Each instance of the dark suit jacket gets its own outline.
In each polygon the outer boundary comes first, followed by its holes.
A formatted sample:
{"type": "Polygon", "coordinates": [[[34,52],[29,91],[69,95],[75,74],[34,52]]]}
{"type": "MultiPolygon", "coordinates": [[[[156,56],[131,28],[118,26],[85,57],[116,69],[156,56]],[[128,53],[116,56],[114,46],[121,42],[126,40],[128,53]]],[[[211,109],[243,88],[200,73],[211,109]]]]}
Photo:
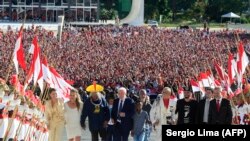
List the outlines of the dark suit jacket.
{"type": "Polygon", "coordinates": [[[215,99],[210,102],[209,113],[209,120],[208,118],[209,124],[231,124],[232,122],[232,111],[231,106],[229,100],[222,98],[220,106],[220,109],[218,113],[216,106],[216,101],[215,99]]]}
{"type": "MultiPolygon", "coordinates": [[[[126,129],[131,130],[133,126],[133,120],[132,118],[135,112],[135,108],[134,101],[130,98],[127,97],[124,102],[123,107],[121,111],[125,113],[125,117],[122,117],[121,120],[121,124],[122,128],[126,129]]],[[[116,123],[118,116],[118,112],[119,98],[115,99],[114,101],[111,117],[113,118],[115,123],[116,123]]]]}
{"type": "Polygon", "coordinates": [[[197,109],[198,107],[197,115],[197,119],[196,117],[197,121],[197,124],[202,124],[203,122],[204,111],[206,100],[207,99],[203,99],[199,101],[198,105],[197,109]]]}

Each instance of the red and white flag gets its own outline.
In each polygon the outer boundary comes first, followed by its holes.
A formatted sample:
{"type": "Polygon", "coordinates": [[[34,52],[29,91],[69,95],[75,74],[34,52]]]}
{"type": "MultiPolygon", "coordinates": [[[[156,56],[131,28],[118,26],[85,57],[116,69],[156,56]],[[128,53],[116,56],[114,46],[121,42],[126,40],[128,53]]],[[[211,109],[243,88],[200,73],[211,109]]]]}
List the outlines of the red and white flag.
{"type": "Polygon", "coordinates": [[[31,48],[33,48],[32,51],[34,52],[29,52],[33,54],[30,68],[29,72],[27,76],[28,80],[25,85],[25,90],[27,86],[31,81],[33,76],[33,81],[35,86],[37,82],[42,92],[43,90],[43,78],[42,67],[40,57],[40,48],[38,42],[37,36],[35,36],[32,42],[31,48]]]}
{"type": "Polygon", "coordinates": [[[195,81],[192,79],[191,78],[190,82],[192,89],[193,92],[199,92],[200,90],[199,83],[195,81]]]}
{"type": "Polygon", "coordinates": [[[16,69],[16,73],[19,74],[18,66],[20,65],[21,68],[26,71],[26,65],[25,60],[23,47],[22,42],[22,26],[21,29],[20,29],[18,37],[15,44],[15,48],[13,54],[13,61],[16,69]]]}
{"type": "Polygon", "coordinates": [[[225,71],[224,71],[223,67],[216,62],[214,62],[214,65],[217,72],[221,80],[224,80],[225,71]]]}
{"type": "Polygon", "coordinates": [[[183,99],[184,97],[184,90],[180,85],[178,88],[178,97],[179,99],[183,99]]]}
{"type": "Polygon", "coordinates": [[[221,82],[219,80],[215,79],[214,81],[215,87],[221,87],[221,82]]]}
{"type": "Polygon", "coordinates": [[[67,100],[69,98],[69,94],[71,89],[74,89],[71,85],[67,83],[64,79],[53,67],[49,67],[50,73],[51,71],[52,82],[54,86],[51,87],[53,87],[57,90],[59,95],[57,95],[65,100],[67,100]]]}
{"type": "Polygon", "coordinates": [[[234,78],[236,74],[237,70],[236,72],[236,61],[234,59],[233,54],[229,53],[228,62],[228,72],[229,82],[230,86],[234,81],[234,78]]]}
{"type": "MultiPolygon", "coordinates": [[[[199,75],[198,79],[198,83],[201,94],[202,94],[201,97],[205,96],[205,87],[202,81],[202,79],[199,75]]],[[[209,86],[208,85],[208,87],[209,87],[209,86]]]]}
{"type": "Polygon", "coordinates": [[[203,85],[203,87],[210,87],[210,84],[208,76],[206,72],[201,72],[200,75],[201,81],[203,85]]]}
{"type": "Polygon", "coordinates": [[[211,71],[212,70],[207,70],[206,73],[207,74],[209,83],[211,88],[215,88],[215,80],[213,75],[211,71]]]}
{"type": "Polygon", "coordinates": [[[46,57],[42,57],[42,66],[43,78],[50,86],[54,85],[52,82],[52,78],[51,73],[49,69],[49,67],[46,57]]]}
{"type": "Polygon", "coordinates": [[[242,87],[242,83],[243,75],[247,66],[249,62],[248,56],[246,54],[244,50],[244,48],[242,43],[241,41],[238,48],[237,59],[237,76],[238,88],[241,88],[242,87]]]}

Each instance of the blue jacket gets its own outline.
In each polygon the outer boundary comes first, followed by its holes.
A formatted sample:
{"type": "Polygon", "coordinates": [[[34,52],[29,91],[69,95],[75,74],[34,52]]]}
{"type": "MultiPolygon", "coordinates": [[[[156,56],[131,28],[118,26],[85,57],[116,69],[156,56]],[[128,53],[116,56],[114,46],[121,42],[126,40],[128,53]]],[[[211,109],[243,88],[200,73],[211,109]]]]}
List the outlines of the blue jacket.
{"type": "Polygon", "coordinates": [[[89,123],[89,129],[91,132],[94,131],[101,130],[103,128],[104,122],[105,121],[107,121],[108,122],[110,118],[109,108],[105,99],[103,98],[97,102],[98,104],[101,100],[100,108],[100,112],[98,113],[94,113],[95,109],[95,105],[91,102],[91,98],[88,98],[84,104],[81,116],[81,125],[83,125],[84,124],[87,117],[88,117],[89,123]]]}

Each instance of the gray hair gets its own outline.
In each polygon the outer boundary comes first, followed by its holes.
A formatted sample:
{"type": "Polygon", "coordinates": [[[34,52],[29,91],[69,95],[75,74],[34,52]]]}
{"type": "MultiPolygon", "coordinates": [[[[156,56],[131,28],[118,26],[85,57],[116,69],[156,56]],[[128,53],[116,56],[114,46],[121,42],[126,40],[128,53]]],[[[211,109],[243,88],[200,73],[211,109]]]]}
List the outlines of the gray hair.
{"type": "Polygon", "coordinates": [[[171,88],[167,87],[164,87],[163,90],[164,91],[171,93],[172,89],[171,91],[171,88]]]}
{"type": "Polygon", "coordinates": [[[215,87],[214,90],[216,90],[216,89],[220,91],[218,92],[222,92],[222,87],[218,86],[219,87],[215,87]]]}
{"type": "Polygon", "coordinates": [[[121,90],[122,91],[126,94],[127,94],[127,89],[124,87],[120,87],[118,90],[118,94],[121,90]]]}
{"type": "Polygon", "coordinates": [[[141,89],[139,92],[140,96],[142,93],[147,94],[147,91],[145,89],[141,89]]]}

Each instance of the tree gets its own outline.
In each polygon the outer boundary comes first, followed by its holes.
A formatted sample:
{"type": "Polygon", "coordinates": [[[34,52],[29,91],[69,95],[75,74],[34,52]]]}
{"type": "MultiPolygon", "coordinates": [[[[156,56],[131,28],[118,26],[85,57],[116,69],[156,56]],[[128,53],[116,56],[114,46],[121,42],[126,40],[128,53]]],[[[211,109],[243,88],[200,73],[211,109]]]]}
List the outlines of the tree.
{"type": "Polygon", "coordinates": [[[176,14],[179,12],[184,12],[191,8],[191,6],[197,1],[195,0],[168,0],[168,4],[171,10],[172,14],[172,20],[175,21],[176,19],[176,14]]]}
{"type": "Polygon", "coordinates": [[[109,17],[109,11],[107,9],[103,8],[104,9],[101,9],[100,15],[100,19],[104,21],[107,21],[109,17]]]}
{"type": "Polygon", "coordinates": [[[193,18],[197,21],[200,21],[200,23],[203,17],[204,17],[205,13],[206,4],[204,0],[203,2],[202,0],[200,1],[196,1],[188,11],[189,18],[193,18]]]}
{"type": "Polygon", "coordinates": [[[247,6],[246,4],[248,0],[209,0],[208,3],[208,5],[206,9],[206,16],[211,17],[209,18],[213,19],[217,21],[220,21],[221,15],[222,15],[229,12],[239,13],[240,14],[247,10],[247,6]]]}
{"type": "Polygon", "coordinates": [[[170,8],[168,6],[168,0],[161,0],[158,2],[158,6],[159,14],[162,15],[168,15],[169,11],[170,13],[170,8]]]}
{"type": "Polygon", "coordinates": [[[158,14],[159,12],[157,3],[159,2],[156,0],[145,0],[145,6],[144,15],[146,20],[153,19],[154,19],[160,14],[158,14]]]}

